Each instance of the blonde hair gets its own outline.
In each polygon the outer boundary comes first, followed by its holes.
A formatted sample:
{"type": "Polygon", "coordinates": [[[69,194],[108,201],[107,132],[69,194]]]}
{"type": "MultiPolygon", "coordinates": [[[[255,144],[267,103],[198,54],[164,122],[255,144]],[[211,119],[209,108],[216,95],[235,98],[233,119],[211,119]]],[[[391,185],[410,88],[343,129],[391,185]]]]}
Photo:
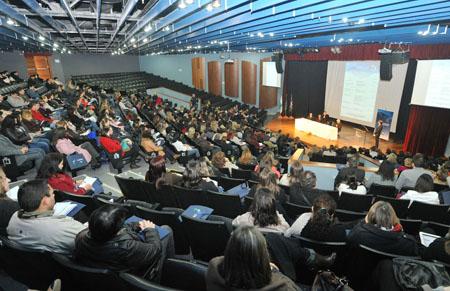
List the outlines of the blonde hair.
{"type": "Polygon", "coordinates": [[[33,119],[32,116],[31,110],[25,109],[27,110],[23,110],[21,114],[23,120],[25,120],[29,121],[33,119]]]}
{"type": "Polygon", "coordinates": [[[226,161],[224,152],[220,151],[214,153],[211,161],[214,166],[218,168],[223,168],[225,165],[226,161]]]}
{"type": "Polygon", "coordinates": [[[378,226],[379,227],[383,227],[387,229],[391,229],[400,222],[393,208],[390,203],[383,201],[378,201],[372,205],[367,214],[366,219],[366,223],[378,226]]]}
{"type": "Polygon", "coordinates": [[[239,159],[239,163],[244,164],[250,164],[254,159],[254,157],[251,152],[249,148],[247,146],[243,151],[240,158],[239,159]]]}

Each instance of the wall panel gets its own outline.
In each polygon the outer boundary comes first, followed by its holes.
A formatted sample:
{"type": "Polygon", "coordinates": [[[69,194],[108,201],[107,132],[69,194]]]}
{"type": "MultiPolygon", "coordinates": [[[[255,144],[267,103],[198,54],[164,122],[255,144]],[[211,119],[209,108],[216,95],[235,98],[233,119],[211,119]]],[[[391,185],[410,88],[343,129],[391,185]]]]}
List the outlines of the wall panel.
{"type": "Polygon", "coordinates": [[[225,63],[224,68],[225,66],[225,95],[229,97],[238,97],[239,95],[239,61],[234,60],[234,63],[225,63]]]}
{"type": "Polygon", "coordinates": [[[257,65],[251,62],[247,61],[242,61],[242,101],[247,104],[256,104],[257,69],[257,65]]]}
{"type": "Polygon", "coordinates": [[[211,61],[209,62],[208,63],[208,90],[211,94],[218,95],[222,95],[222,78],[221,65],[219,61],[211,61]]]}
{"type": "Polygon", "coordinates": [[[205,88],[205,58],[203,57],[197,57],[192,59],[192,83],[193,87],[200,90],[204,90],[205,88]]]}
{"type": "Polygon", "coordinates": [[[277,88],[275,87],[262,86],[263,74],[263,62],[267,61],[271,61],[271,58],[264,58],[260,60],[260,67],[259,65],[260,70],[259,99],[259,108],[261,109],[265,109],[272,108],[276,106],[277,106],[277,88]]]}

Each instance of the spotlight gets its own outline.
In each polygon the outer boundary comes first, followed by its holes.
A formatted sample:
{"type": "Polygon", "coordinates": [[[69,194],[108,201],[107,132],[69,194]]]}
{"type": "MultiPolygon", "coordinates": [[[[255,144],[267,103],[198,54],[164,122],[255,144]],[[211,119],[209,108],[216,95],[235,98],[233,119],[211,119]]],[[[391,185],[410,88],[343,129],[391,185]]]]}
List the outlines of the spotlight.
{"type": "Polygon", "coordinates": [[[215,8],[219,8],[221,5],[219,0],[215,0],[212,4],[213,7],[215,8]]]}
{"type": "Polygon", "coordinates": [[[9,25],[14,25],[15,23],[12,19],[8,18],[7,23],[9,25]]]}
{"type": "Polygon", "coordinates": [[[189,5],[194,3],[194,0],[185,0],[185,3],[189,5]]]}
{"type": "Polygon", "coordinates": [[[56,43],[53,44],[54,48],[58,48],[60,46],[56,43]]]}
{"type": "Polygon", "coordinates": [[[44,41],[45,39],[41,34],[39,37],[39,40],[44,41]]]}
{"type": "Polygon", "coordinates": [[[27,39],[28,41],[28,37],[26,36],[22,36],[22,39],[26,41],[27,39]]]}
{"type": "Polygon", "coordinates": [[[143,43],[147,43],[148,39],[146,38],[144,38],[143,41],[143,43]]]}
{"type": "Polygon", "coordinates": [[[184,0],[180,0],[178,6],[178,8],[183,9],[187,7],[186,2],[185,4],[184,0]]]}
{"type": "Polygon", "coordinates": [[[206,7],[206,9],[209,13],[210,12],[213,10],[213,6],[210,4],[209,3],[206,7]]]}
{"type": "Polygon", "coordinates": [[[150,24],[146,26],[144,30],[146,32],[148,32],[152,30],[152,26],[150,24]]]}
{"type": "Polygon", "coordinates": [[[129,41],[132,43],[134,43],[136,40],[134,37],[129,41]]]}

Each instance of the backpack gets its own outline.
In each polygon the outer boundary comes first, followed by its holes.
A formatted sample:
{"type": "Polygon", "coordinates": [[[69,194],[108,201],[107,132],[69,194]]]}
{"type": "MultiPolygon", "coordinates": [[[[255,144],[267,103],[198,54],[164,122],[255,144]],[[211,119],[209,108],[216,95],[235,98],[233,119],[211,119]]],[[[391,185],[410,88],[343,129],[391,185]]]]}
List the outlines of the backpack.
{"type": "Polygon", "coordinates": [[[404,290],[415,290],[422,285],[427,284],[434,288],[441,286],[450,286],[450,277],[444,266],[438,263],[429,262],[402,258],[393,258],[393,266],[394,276],[398,285],[404,290]]]}

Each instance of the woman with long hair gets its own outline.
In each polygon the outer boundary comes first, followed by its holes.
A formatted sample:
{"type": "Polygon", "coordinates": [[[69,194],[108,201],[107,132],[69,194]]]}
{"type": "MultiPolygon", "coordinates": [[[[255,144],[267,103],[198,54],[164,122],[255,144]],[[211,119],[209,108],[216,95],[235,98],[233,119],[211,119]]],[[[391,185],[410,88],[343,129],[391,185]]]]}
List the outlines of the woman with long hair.
{"type": "Polygon", "coordinates": [[[270,232],[279,232],[284,233],[289,227],[289,225],[284,218],[276,209],[276,204],[275,199],[271,190],[267,188],[259,188],[256,192],[254,199],[250,207],[248,212],[238,216],[232,222],[234,226],[243,225],[252,225],[258,227],[261,231],[270,232]]]}
{"type": "Polygon", "coordinates": [[[282,178],[280,179],[279,184],[287,186],[292,186],[293,184],[300,183],[302,175],[304,171],[302,163],[298,160],[294,160],[290,165],[289,167],[289,171],[287,174],[283,174],[282,178]]]}
{"type": "Polygon", "coordinates": [[[254,171],[258,174],[262,169],[267,168],[271,169],[276,175],[278,179],[281,178],[281,173],[277,170],[278,160],[275,159],[274,154],[272,151],[268,151],[261,159],[258,165],[256,165],[254,171]]]}
{"type": "Polygon", "coordinates": [[[238,163],[245,165],[256,165],[257,161],[256,157],[253,156],[249,148],[247,147],[245,147],[242,152],[240,157],[238,161],[238,163]]]}
{"type": "Polygon", "coordinates": [[[370,188],[372,184],[382,185],[389,186],[395,186],[396,176],[395,174],[396,164],[393,163],[388,161],[389,160],[385,160],[380,164],[379,168],[376,173],[370,176],[365,184],[368,190],[370,188]]]}
{"type": "Polygon", "coordinates": [[[162,156],[157,156],[149,161],[149,168],[145,176],[145,181],[155,184],[156,189],[160,189],[162,184],[168,185],[172,185],[176,184],[182,180],[182,176],[171,173],[166,172],[165,158],[162,156]]]}
{"type": "Polygon", "coordinates": [[[295,183],[291,184],[289,191],[290,197],[290,202],[296,204],[307,206],[312,206],[315,199],[326,192],[316,189],[317,179],[315,173],[311,171],[305,171],[300,174],[299,181],[295,183]]]}
{"type": "Polygon", "coordinates": [[[422,174],[417,180],[414,190],[408,190],[404,195],[399,198],[402,199],[406,199],[412,201],[410,202],[417,201],[432,204],[440,204],[439,195],[434,189],[434,183],[433,179],[430,175],[426,174],[422,174]]]}
{"type": "Polygon", "coordinates": [[[377,250],[394,254],[408,256],[417,256],[419,253],[419,247],[414,237],[404,233],[400,221],[391,205],[387,202],[383,201],[378,201],[371,206],[364,220],[360,221],[352,230],[347,237],[349,244],[355,246],[364,245],[377,250]]]}
{"type": "Polygon", "coordinates": [[[87,184],[82,186],[74,180],[71,176],[64,172],[64,156],[60,153],[48,153],[45,157],[38,171],[36,178],[39,179],[47,179],[48,183],[53,189],[73,194],[82,195],[86,195],[92,189],[92,185],[87,184]]]}
{"type": "Polygon", "coordinates": [[[249,226],[243,226],[234,230],[227,244],[225,251],[224,256],[213,258],[209,263],[206,279],[207,290],[221,291],[230,290],[281,290],[286,291],[301,290],[293,281],[281,273],[275,265],[271,263],[266,241],[264,237],[255,227],[249,226]]]}
{"type": "Polygon", "coordinates": [[[208,181],[203,177],[202,172],[200,168],[200,163],[196,160],[190,160],[186,166],[183,175],[183,180],[180,184],[184,187],[192,189],[200,189],[206,191],[208,190],[218,192],[218,189],[214,183],[210,181],[208,181]]]}

